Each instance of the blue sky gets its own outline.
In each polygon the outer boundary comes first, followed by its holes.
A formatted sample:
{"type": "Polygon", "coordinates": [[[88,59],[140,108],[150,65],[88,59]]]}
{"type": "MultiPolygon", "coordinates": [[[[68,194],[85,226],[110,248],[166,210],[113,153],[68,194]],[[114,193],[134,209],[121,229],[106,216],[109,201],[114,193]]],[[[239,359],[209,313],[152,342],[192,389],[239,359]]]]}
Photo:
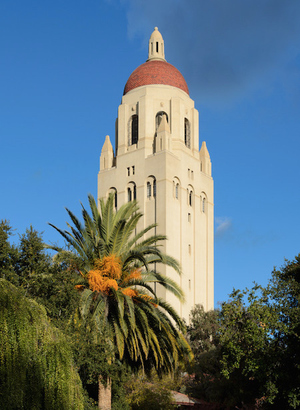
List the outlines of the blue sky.
{"type": "Polygon", "coordinates": [[[44,241],[62,244],[61,238],[47,223],[63,228],[68,219],[64,206],[80,215],[80,201],[86,204],[89,191],[95,196],[101,148],[107,133],[114,141],[114,126],[125,83],[132,71],[146,60],[148,39],[156,25],[165,40],[166,60],[181,70],[200,115],[200,141],[205,140],[211,156],[215,186],[215,303],[226,300],[233,288],[251,287],[253,280],[265,286],[274,266],[281,267],[285,258],[292,259],[300,252],[300,186],[299,182],[300,120],[300,2],[296,0],[165,0],[146,2],[142,0],[43,0],[1,0],[0,5],[0,139],[1,143],[0,170],[1,181],[0,204],[0,219],[8,219],[19,235],[30,225],[44,233],[44,241]]]}

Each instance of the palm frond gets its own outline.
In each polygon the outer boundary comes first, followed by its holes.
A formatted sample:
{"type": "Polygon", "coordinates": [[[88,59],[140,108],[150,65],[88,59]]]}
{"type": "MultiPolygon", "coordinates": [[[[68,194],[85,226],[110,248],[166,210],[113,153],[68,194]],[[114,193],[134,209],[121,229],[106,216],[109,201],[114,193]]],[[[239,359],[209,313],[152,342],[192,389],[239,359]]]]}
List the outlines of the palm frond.
{"type": "MultiPolygon", "coordinates": [[[[184,302],[184,294],[177,282],[169,277],[158,272],[159,267],[163,265],[170,267],[181,275],[181,265],[173,258],[162,252],[162,244],[167,238],[163,235],[152,234],[156,224],[152,224],[137,232],[138,225],[142,217],[136,201],[123,204],[117,212],[114,207],[114,195],[110,194],[106,201],[101,199],[98,206],[92,195],[88,196],[90,210],[85,209],[82,204],[82,223],[70,210],[66,209],[71,220],[67,230],[62,230],[51,224],[69,244],[80,266],[83,266],[85,274],[92,270],[96,282],[103,285],[93,288],[90,275],[85,275],[85,283],[89,282],[90,289],[85,289],[82,293],[77,316],[84,321],[92,321],[98,334],[105,337],[110,348],[116,347],[117,357],[136,369],[140,368],[148,372],[154,366],[158,373],[172,372],[183,355],[190,357],[191,351],[183,336],[185,325],[175,310],[162,299],[157,297],[154,284],[158,284],[184,302]],[[121,274],[113,268],[102,268],[110,260],[116,260],[120,261],[121,274]],[[141,275],[134,272],[141,269],[141,275]],[[126,294],[125,289],[131,289],[126,294]]],[[[52,247],[59,252],[64,252],[58,247],[52,247]]]]}

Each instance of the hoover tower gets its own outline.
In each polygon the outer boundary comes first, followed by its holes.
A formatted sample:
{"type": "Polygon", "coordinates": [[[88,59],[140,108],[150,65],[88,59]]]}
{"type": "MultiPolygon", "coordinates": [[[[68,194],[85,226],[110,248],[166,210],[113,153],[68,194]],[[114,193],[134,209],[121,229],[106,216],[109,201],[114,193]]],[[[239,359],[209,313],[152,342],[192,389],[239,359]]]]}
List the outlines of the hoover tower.
{"type": "Polygon", "coordinates": [[[175,280],[181,285],[187,300],[183,305],[170,293],[163,289],[157,289],[157,294],[171,304],[182,317],[188,320],[189,314],[195,304],[202,304],[205,310],[214,309],[214,273],[213,256],[214,252],[213,231],[214,206],[213,201],[213,185],[210,156],[204,140],[199,151],[199,117],[184,77],[177,69],[166,61],[164,42],[160,33],[156,27],[149,40],[148,60],[134,70],[126,83],[116,122],[115,153],[107,135],[100,155],[100,171],[98,175],[98,198],[106,198],[111,192],[115,192],[115,207],[120,207],[123,203],[136,199],[143,214],[140,229],[157,222],[156,233],[168,236],[163,251],[180,261],[183,273],[180,277],[170,268],[161,266],[160,271],[175,280]]]}

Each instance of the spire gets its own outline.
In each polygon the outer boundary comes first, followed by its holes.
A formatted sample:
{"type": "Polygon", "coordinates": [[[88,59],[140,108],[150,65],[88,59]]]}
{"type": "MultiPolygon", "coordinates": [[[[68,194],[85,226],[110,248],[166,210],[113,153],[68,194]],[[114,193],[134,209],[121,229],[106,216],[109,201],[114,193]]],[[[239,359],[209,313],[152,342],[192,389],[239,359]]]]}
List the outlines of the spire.
{"type": "Polygon", "coordinates": [[[205,141],[203,141],[202,144],[199,154],[200,158],[200,168],[201,172],[203,172],[208,175],[211,176],[211,162],[209,153],[205,141]]]}
{"type": "Polygon", "coordinates": [[[112,144],[111,144],[109,136],[107,135],[105,139],[105,141],[102,148],[100,159],[100,171],[102,170],[111,168],[113,165],[114,156],[112,144]]]}
{"type": "Polygon", "coordinates": [[[210,157],[206,144],[205,140],[204,142],[203,140],[202,145],[200,151],[200,156],[206,157],[210,159],[210,157]]]}
{"type": "Polygon", "coordinates": [[[162,60],[167,61],[165,60],[164,47],[164,41],[160,32],[159,32],[157,27],[156,26],[151,36],[149,41],[149,45],[148,60],[146,61],[153,60],[162,60]]]}

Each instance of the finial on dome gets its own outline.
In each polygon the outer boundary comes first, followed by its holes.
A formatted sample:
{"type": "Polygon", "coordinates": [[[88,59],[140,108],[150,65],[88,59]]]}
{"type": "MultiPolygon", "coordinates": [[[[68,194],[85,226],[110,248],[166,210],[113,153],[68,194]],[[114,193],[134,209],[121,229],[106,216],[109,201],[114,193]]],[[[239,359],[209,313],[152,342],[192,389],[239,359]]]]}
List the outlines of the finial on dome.
{"type": "Polygon", "coordinates": [[[164,47],[164,42],[161,33],[159,32],[157,27],[155,27],[153,32],[151,35],[149,42],[149,46],[148,59],[147,61],[152,60],[162,60],[167,61],[165,60],[164,47]]]}

